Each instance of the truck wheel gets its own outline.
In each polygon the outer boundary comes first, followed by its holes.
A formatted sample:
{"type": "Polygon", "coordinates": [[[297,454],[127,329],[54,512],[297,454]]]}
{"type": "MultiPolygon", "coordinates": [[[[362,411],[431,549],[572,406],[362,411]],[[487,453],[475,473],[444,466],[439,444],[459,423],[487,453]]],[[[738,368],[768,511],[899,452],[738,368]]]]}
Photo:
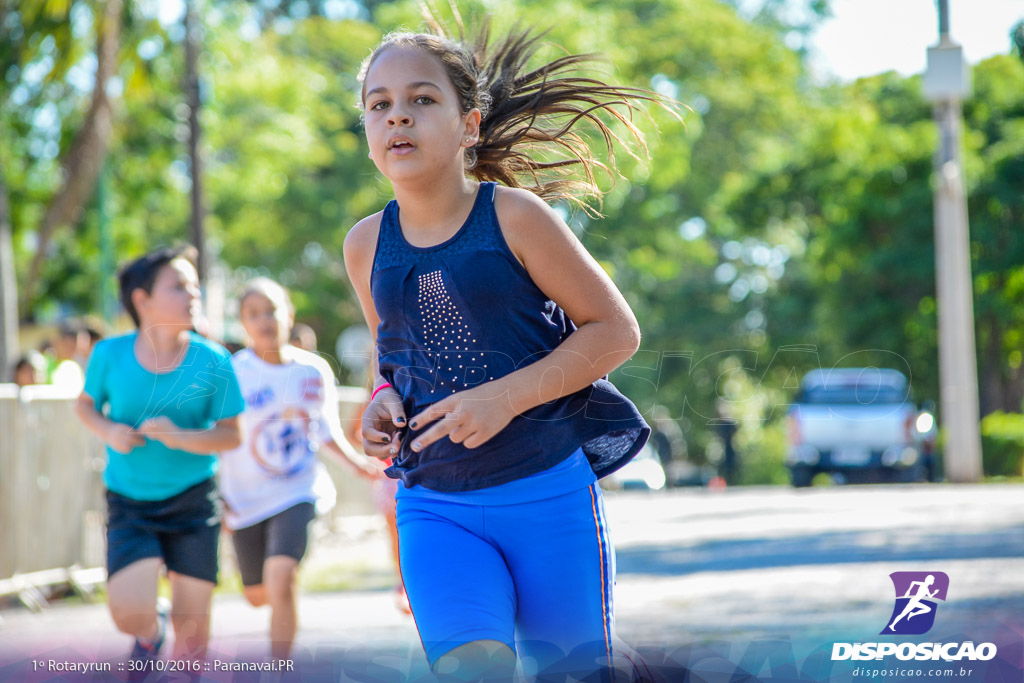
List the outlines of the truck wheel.
{"type": "Polygon", "coordinates": [[[813,470],[809,467],[805,465],[791,467],[791,482],[793,487],[800,488],[811,486],[814,474],[813,470]]]}
{"type": "Polygon", "coordinates": [[[928,478],[927,468],[921,464],[917,464],[907,470],[904,475],[903,481],[910,483],[927,482],[928,478]]]}

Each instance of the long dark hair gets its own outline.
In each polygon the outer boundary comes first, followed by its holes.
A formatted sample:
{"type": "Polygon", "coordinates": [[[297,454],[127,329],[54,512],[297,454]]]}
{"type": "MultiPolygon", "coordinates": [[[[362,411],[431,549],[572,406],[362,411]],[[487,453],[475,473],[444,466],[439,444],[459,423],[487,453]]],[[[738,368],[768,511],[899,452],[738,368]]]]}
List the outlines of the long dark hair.
{"type": "Polygon", "coordinates": [[[463,114],[476,107],[481,111],[480,140],[466,155],[466,172],[480,181],[496,181],[510,187],[524,188],[547,200],[565,199],[591,213],[597,213],[584,202],[588,198],[600,198],[603,193],[598,185],[595,169],[614,177],[615,143],[625,142],[610,128],[607,117],[622,124],[645,156],[648,151],[642,133],[631,120],[641,102],[653,102],[674,112],[676,103],[646,89],[614,85],[580,74],[583,68],[601,60],[596,54],[569,54],[531,70],[527,65],[542,43],[544,35],[518,26],[492,46],[488,21],[482,23],[474,39],[467,39],[460,19],[460,40],[455,40],[443,24],[428,14],[427,19],[432,33],[391,33],[363,63],[359,76],[365,101],[365,76],[378,57],[390,47],[418,47],[441,61],[459,97],[463,114]],[[586,139],[576,131],[581,122],[602,136],[608,153],[608,165],[595,157],[586,139]]]}

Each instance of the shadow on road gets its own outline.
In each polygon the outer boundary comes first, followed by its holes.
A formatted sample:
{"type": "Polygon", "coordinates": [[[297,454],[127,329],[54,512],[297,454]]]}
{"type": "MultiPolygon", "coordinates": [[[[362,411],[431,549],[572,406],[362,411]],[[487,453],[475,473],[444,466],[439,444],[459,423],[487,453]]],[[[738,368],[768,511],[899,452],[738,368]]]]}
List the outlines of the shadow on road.
{"type": "Polygon", "coordinates": [[[893,562],[1024,557],[1024,525],[1013,525],[979,532],[945,532],[931,533],[921,528],[851,531],[798,535],[779,538],[756,538],[713,540],[686,546],[675,543],[618,547],[616,551],[617,574],[676,575],[713,572],[800,566],[876,562],[893,562]]]}

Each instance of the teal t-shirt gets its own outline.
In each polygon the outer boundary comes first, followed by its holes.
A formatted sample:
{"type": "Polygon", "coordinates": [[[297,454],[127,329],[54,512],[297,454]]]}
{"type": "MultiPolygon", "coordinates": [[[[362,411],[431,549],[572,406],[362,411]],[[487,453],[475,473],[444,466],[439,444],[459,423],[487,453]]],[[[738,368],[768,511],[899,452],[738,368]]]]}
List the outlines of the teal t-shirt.
{"type": "MultiPolygon", "coordinates": [[[[94,348],[88,366],[84,390],[94,401],[97,409],[113,421],[137,427],[150,418],[164,416],[170,418],[177,426],[188,429],[211,428],[216,421],[240,414],[244,409],[244,402],[226,349],[196,334],[191,334],[190,344],[180,364],[166,373],[153,373],[141,366],[135,355],[134,348],[137,332],[103,340],[94,348]]],[[[108,460],[103,479],[108,489],[123,496],[138,500],[163,500],[215,475],[218,461],[214,455],[200,455],[169,448],[160,442],[148,439],[145,444],[125,454],[107,447],[108,460]]]]}

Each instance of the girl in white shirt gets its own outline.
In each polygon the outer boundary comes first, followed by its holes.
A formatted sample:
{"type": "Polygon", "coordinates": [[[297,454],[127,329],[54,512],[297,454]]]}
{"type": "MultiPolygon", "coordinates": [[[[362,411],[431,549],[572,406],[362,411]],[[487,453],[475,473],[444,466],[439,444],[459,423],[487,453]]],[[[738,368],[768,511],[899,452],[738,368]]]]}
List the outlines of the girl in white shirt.
{"type": "Polygon", "coordinates": [[[297,629],[296,590],[298,566],[307,548],[308,524],[313,520],[318,499],[333,504],[334,488],[323,465],[315,457],[322,448],[366,476],[375,476],[378,469],[352,447],[342,433],[333,373],[321,357],[287,344],[294,317],[289,297],[281,285],[264,277],[249,281],[240,298],[240,321],[248,336],[248,346],[231,358],[247,406],[241,418],[243,441],[239,447],[222,454],[220,484],[225,506],[225,523],[231,531],[247,600],[254,606],[271,605],[270,653],[273,658],[287,658],[297,629]]]}

